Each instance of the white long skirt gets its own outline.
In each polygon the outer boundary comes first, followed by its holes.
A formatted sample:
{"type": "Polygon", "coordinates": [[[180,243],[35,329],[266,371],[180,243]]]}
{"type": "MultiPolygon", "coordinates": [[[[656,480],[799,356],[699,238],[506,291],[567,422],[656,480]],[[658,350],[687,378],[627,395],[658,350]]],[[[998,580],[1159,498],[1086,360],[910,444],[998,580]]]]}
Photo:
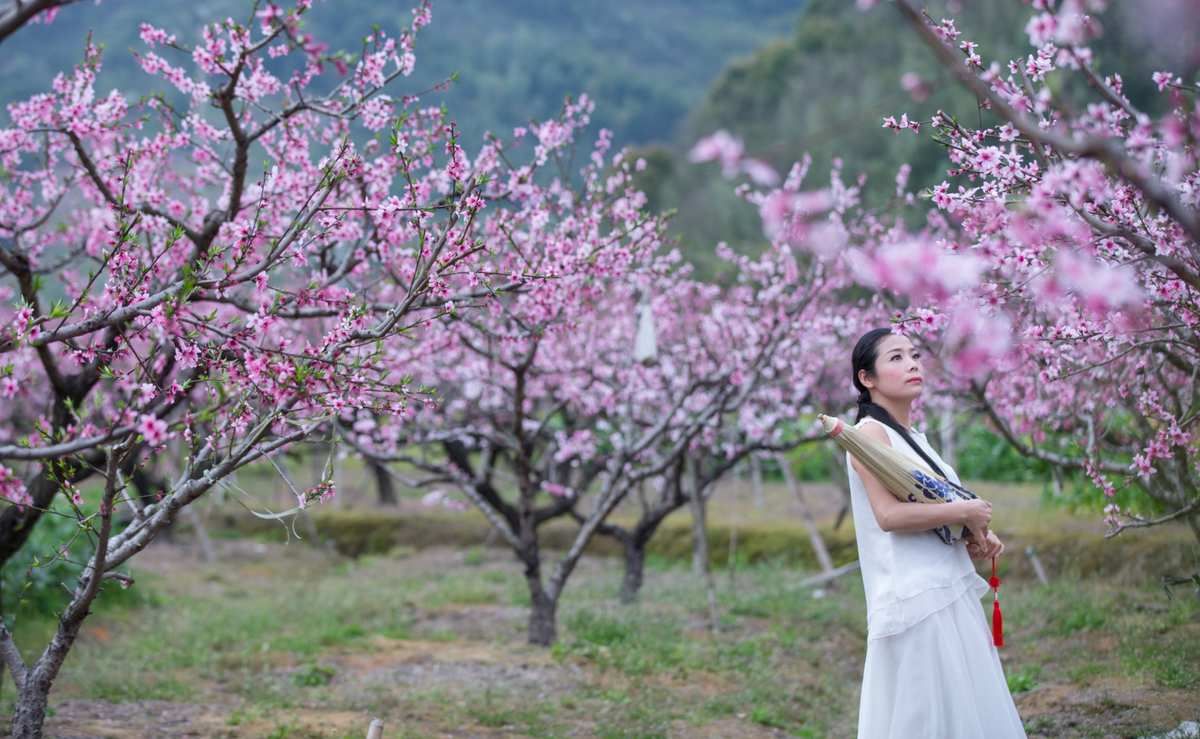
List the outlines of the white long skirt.
{"type": "Polygon", "coordinates": [[[994,739],[1025,738],[1026,734],[1006,682],[997,649],[993,644],[991,630],[976,593],[969,591],[902,632],[868,641],[860,702],[858,739],[983,738],[994,739]]]}

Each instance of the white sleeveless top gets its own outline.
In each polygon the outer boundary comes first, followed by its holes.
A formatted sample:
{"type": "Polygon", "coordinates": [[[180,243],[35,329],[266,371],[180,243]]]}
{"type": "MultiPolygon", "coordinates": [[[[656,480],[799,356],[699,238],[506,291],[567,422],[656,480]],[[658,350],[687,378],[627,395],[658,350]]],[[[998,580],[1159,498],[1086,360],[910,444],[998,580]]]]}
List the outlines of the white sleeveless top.
{"type": "MultiPolygon", "coordinates": [[[[868,613],[868,640],[898,634],[971,591],[977,601],[989,588],[988,582],[977,573],[962,540],[948,546],[931,530],[915,532],[886,532],[879,527],[863,484],[847,453],[846,458],[856,539],[868,613]]],[[[929,444],[923,433],[912,431],[911,436],[938,465],[951,481],[961,485],[957,472],[946,463],[929,444]]],[[[898,432],[872,418],[865,418],[856,427],[869,423],[877,423],[886,430],[893,448],[914,460],[923,461],[898,432]]],[[[922,503],[905,503],[909,505],[929,505],[922,503]]]]}

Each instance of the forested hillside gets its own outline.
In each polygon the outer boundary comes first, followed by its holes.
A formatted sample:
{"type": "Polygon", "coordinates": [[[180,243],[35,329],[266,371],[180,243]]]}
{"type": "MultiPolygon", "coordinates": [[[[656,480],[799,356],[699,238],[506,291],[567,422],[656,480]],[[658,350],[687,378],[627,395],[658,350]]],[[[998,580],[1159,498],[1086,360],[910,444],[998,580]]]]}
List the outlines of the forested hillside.
{"type": "MultiPolygon", "coordinates": [[[[666,142],[678,137],[678,126],[730,59],[750,52],[772,38],[790,35],[804,0],[611,0],[601,3],[588,0],[449,0],[433,2],[434,21],[418,38],[416,72],[400,92],[414,92],[458,72],[458,83],[430,100],[445,102],[465,133],[464,141],[476,141],[484,130],[502,131],[557,112],[565,95],[586,92],[597,101],[595,124],[613,129],[616,144],[666,142]]],[[[228,16],[244,22],[250,17],[250,0],[226,0],[141,2],[137,0],[105,0],[99,5],[87,1],[65,8],[50,25],[30,25],[5,43],[0,60],[0,94],[6,102],[42,91],[57,72],[78,63],[88,30],[107,48],[100,88],[117,87],[139,93],[157,89],[138,68],[127,50],[143,48],[137,32],[140,21],[171,28],[199,28],[199,24],[228,16]]],[[[361,33],[375,24],[388,31],[407,23],[415,0],[318,0],[308,17],[307,25],[335,50],[358,51],[361,33]]]]}

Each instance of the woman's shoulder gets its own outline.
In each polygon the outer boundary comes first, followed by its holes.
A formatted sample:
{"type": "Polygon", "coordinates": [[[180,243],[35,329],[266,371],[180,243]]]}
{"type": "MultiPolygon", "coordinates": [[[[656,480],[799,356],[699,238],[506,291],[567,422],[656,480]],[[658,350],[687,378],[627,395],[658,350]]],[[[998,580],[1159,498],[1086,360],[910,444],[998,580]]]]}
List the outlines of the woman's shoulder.
{"type": "MultiPolygon", "coordinates": [[[[855,428],[863,428],[865,424],[872,423],[881,427],[886,431],[891,432],[896,432],[891,427],[875,418],[867,416],[854,425],[855,428]]],[[[910,435],[917,437],[926,438],[925,433],[914,426],[909,428],[910,435]]]]}
{"type": "Polygon", "coordinates": [[[892,436],[892,432],[887,425],[874,418],[867,417],[855,424],[855,428],[861,430],[868,435],[881,441],[885,441],[890,444],[892,436]]]}

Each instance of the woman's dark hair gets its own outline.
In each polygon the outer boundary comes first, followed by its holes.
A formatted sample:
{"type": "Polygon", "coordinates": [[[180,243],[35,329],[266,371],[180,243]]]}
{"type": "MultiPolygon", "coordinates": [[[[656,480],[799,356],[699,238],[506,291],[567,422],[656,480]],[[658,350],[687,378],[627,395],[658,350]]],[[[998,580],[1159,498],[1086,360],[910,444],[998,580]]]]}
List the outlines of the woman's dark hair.
{"type": "Polygon", "coordinates": [[[871,401],[869,390],[859,380],[859,370],[865,370],[869,376],[874,374],[879,352],[878,346],[884,338],[893,332],[887,327],[870,330],[858,340],[852,352],[853,383],[859,393],[856,423],[867,417],[873,418],[897,431],[909,445],[930,467],[934,471],[943,478],[947,477],[940,468],[912,438],[907,429],[897,422],[885,408],[871,401]]]}

